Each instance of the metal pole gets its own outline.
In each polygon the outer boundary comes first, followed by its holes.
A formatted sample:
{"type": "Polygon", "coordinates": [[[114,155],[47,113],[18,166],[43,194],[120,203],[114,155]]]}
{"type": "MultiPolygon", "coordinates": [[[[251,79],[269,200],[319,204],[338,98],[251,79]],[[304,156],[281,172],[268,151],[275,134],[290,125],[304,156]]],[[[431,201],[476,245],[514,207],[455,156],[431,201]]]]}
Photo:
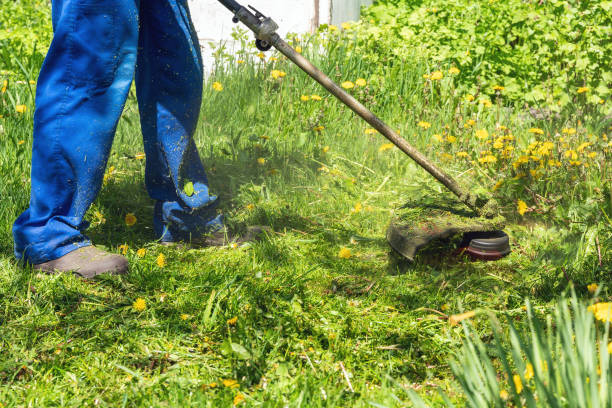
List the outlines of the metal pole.
{"type": "Polygon", "coordinates": [[[235,13],[243,7],[240,4],[233,0],[218,0],[219,2],[227,8],[234,13],[235,13]]]}

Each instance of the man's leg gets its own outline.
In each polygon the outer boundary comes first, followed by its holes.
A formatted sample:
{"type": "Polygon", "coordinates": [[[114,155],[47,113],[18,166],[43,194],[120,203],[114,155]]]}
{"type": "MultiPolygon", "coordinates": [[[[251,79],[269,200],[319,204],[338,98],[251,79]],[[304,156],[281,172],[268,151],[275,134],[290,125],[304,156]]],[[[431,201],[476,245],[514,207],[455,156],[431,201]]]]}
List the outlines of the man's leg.
{"type": "Polygon", "coordinates": [[[137,92],[146,156],[146,186],[151,197],[157,200],[154,217],[155,232],[163,242],[188,241],[219,229],[224,224],[216,212],[217,198],[209,194],[208,181],[193,138],[201,106],[203,75],[199,44],[191,20],[186,0],[148,0],[142,2],[140,7],[141,27],[136,77],[137,92]],[[184,187],[192,182],[193,190],[184,187]]]}
{"type": "Polygon", "coordinates": [[[83,219],[87,210],[99,192],[114,134],[132,81],[137,51],[138,25],[138,0],[53,0],[52,7],[54,38],[38,79],[34,125],[34,140],[32,158],[30,206],[16,221],[13,228],[16,257],[35,265],[55,260],[79,248],[92,245],[82,232],[89,226],[83,219]]]}

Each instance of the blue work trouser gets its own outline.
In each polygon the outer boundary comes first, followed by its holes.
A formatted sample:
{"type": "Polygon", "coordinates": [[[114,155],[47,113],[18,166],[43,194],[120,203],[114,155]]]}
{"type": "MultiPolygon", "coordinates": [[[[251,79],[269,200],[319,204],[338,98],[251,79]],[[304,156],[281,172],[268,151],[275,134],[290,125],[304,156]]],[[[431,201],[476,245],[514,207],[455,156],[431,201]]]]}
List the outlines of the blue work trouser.
{"type": "Polygon", "coordinates": [[[31,179],[31,196],[29,208],[16,220],[13,228],[16,257],[33,264],[56,259],[78,248],[92,244],[82,232],[89,226],[83,217],[100,190],[115,131],[135,72],[137,93],[146,158],[146,187],[151,197],[156,200],[154,223],[156,233],[162,241],[185,240],[220,227],[222,222],[216,211],[216,197],[209,195],[208,182],[193,139],[201,103],[203,77],[200,50],[190,17],[186,0],[52,0],[54,37],[40,73],[37,87],[31,179]],[[193,183],[195,193],[185,194],[183,185],[188,182],[193,183]]]}

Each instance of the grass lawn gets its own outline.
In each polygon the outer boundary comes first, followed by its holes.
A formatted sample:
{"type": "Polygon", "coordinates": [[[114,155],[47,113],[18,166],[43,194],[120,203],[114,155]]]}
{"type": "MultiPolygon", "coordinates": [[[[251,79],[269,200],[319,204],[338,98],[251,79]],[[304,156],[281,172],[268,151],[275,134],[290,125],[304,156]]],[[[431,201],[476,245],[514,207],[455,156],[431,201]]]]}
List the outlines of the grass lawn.
{"type": "MultiPolygon", "coordinates": [[[[87,282],[70,275],[46,276],[16,265],[12,255],[11,224],[28,203],[33,99],[35,77],[13,76],[0,100],[0,340],[0,406],[228,406],[243,401],[244,406],[406,407],[410,387],[427,397],[439,386],[461,403],[462,398],[449,370],[448,358],[461,347],[462,327],[449,325],[448,316],[470,310],[506,313],[520,323],[526,296],[545,314],[572,282],[580,296],[588,300],[587,284],[610,282],[612,238],[610,216],[610,148],[604,136],[611,124],[600,116],[535,119],[526,110],[507,107],[501,98],[489,107],[453,94],[452,82],[422,82],[433,69],[415,57],[388,66],[382,76],[352,51],[349,41],[325,42],[326,59],[312,54],[319,45],[302,42],[304,52],[339,82],[364,78],[367,83],[350,91],[461,182],[494,191],[508,219],[513,253],[497,263],[472,262],[452,254],[454,241],[438,244],[421,253],[414,264],[402,263],[390,250],[383,236],[394,211],[404,204],[423,206],[452,199],[445,189],[344,107],[282,58],[261,60],[250,48],[230,57],[220,48],[220,62],[206,84],[200,122],[195,138],[210,178],[212,190],[221,197],[223,211],[232,225],[266,224],[276,231],[267,240],[240,248],[181,250],[157,245],[151,226],[153,204],[143,187],[144,163],[136,100],[132,91],[116,136],[102,192],[88,214],[92,241],[112,251],[126,254],[131,263],[130,275],[87,282]],[[513,135],[506,143],[518,152],[537,140],[553,139],[560,164],[551,175],[517,177],[511,160],[480,161],[488,155],[483,130],[492,146],[496,135],[513,135]],[[593,154],[587,166],[570,165],[564,151],[572,149],[581,155],[593,154]],[[137,217],[135,226],[127,226],[124,220],[129,212],[137,217]],[[517,213],[518,199],[528,203],[524,216],[517,213]],[[139,312],[132,304],[143,298],[147,306],[139,312]],[[26,113],[16,113],[16,105],[27,105],[26,113]],[[223,91],[214,90],[213,81],[223,85],[223,91]],[[287,73],[279,78],[271,69],[287,73]]],[[[473,321],[476,332],[488,337],[487,319],[478,315],[473,321]]],[[[36,72],[38,62],[23,59],[24,73],[36,72]]],[[[604,284],[599,298],[610,299],[604,284]]]]}

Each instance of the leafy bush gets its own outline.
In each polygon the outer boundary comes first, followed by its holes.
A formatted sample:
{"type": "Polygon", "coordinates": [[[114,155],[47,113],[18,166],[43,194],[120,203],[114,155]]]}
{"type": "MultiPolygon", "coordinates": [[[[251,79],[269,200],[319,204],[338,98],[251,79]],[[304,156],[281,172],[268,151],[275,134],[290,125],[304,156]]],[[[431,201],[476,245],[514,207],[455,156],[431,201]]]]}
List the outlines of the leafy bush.
{"type": "MultiPolygon", "coordinates": [[[[43,56],[51,41],[52,35],[51,19],[50,15],[51,9],[49,0],[0,0],[0,7],[2,11],[0,15],[0,66],[3,70],[1,74],[7,76],[24,70],[17,61],[25,56],[30,60],[37,60],[36,66],[40,66],[43,56]]],[[[27,76],[32,77],[29,72],[27,76]]]]}
{"type": "MultiPolygon", "coordinates": [[[[601,408],[612,407],[612,390],[610,379],[612,372],[612,345],[609,341],[609,323],[612,319],[612,303],[598,303],[587,308],[574,295],[570,301],[564,298],[559,301],[551,315],[544,315],[544,319],[536,317],[537,312],[527,303],[527,329],[517,329],[513,318],[508,317],[508,334],[504,333],[499,322],[492,316],[494,343],[490,345],[485,344],[468,325],[464,325],[465,338],[463,347],[451,367],[470,407],[480,407],[484,408],[514,406],[541,407],[584,407],[601,408]]],[[[425,406],[424,402],[412,392],[411,398],[417,406],[425,406]]],[[[445,397],[448,406],[454,405],[445,397]]]]}
{"type": "Polygon", "coordinates": [[[365,49],[371,59],[381,61],[391,58],[403,58],[417,52],[430,60],[434,68],[458,68],[458,92],[463,94],[486,95],[491,98],[501,95],[508,101],[527,103],[532,106],[546,104],[550,109],[559,110],[573,102],[582,102],[600,106],[603,111],[609,112],[612,105],[609,100],[612,69],[609,63],[612,53],[611,31],[612,17],[612,2],[593,0],[582,1],[464,0],[381,0],[364,12],[364,19],[370,21],[362,31],[365,49]]]}

